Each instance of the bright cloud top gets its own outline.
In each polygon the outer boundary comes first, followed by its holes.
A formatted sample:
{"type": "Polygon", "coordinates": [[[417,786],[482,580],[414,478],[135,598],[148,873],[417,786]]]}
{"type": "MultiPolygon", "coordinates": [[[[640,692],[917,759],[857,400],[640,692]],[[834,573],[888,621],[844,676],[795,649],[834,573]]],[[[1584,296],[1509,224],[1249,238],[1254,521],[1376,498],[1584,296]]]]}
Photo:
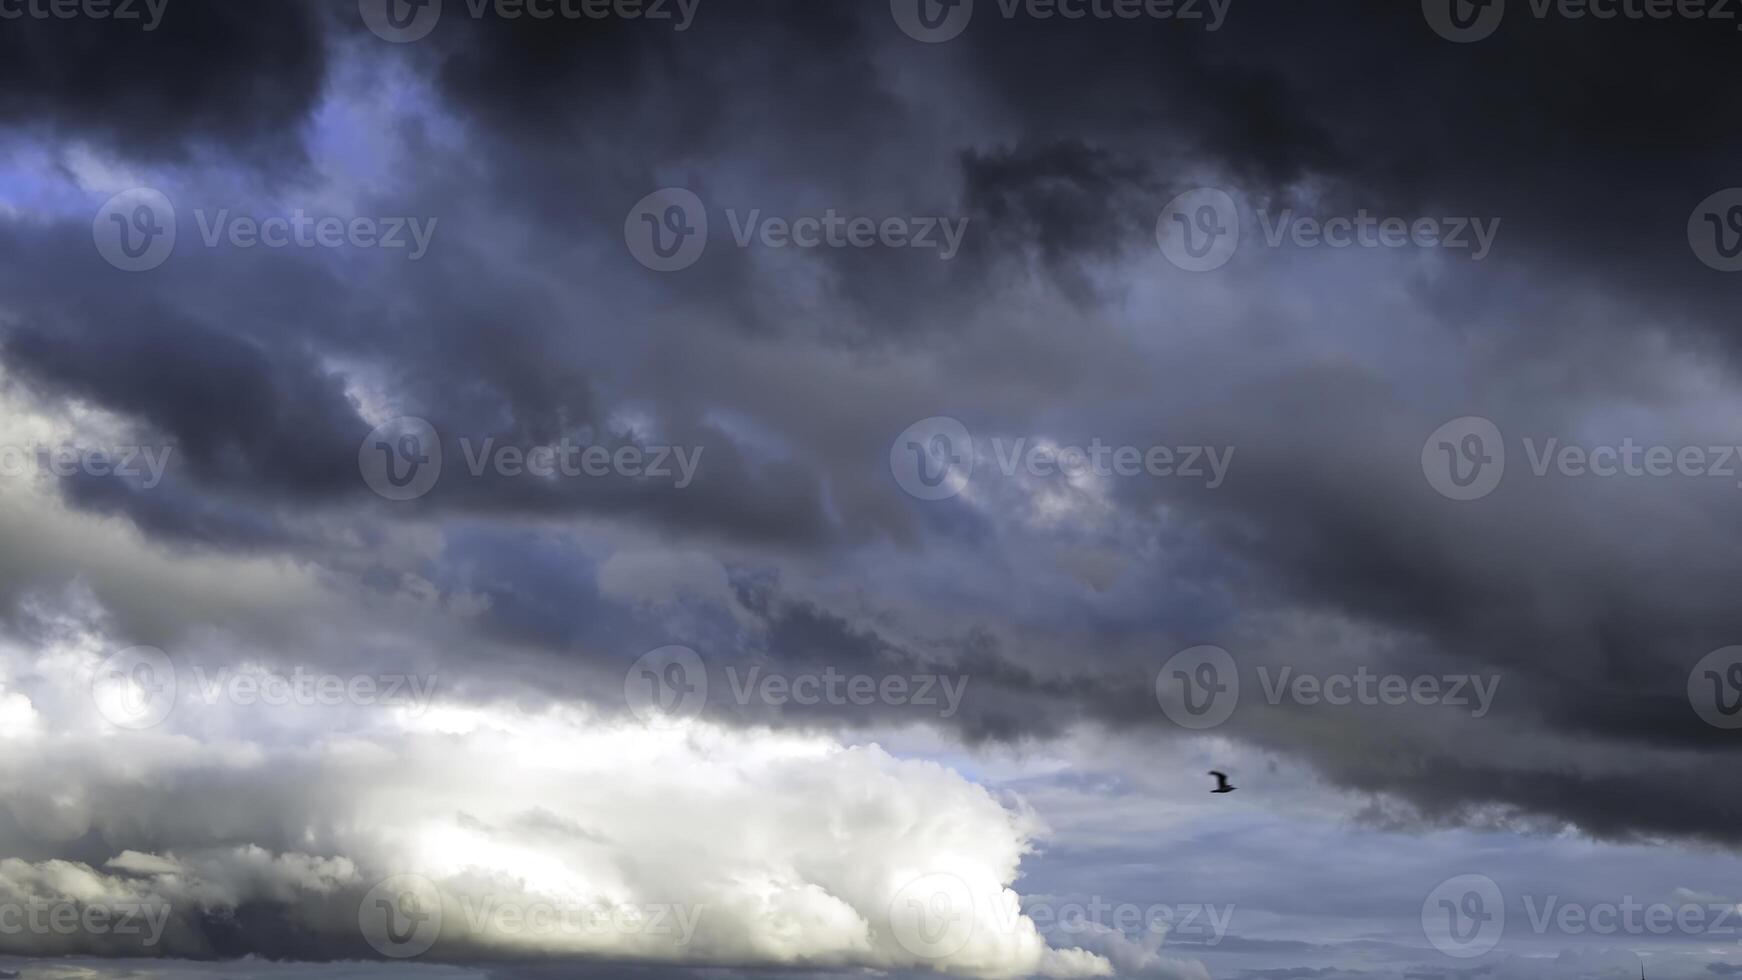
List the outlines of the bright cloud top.
{"type": "Polygon", "coordinates": [[[1009,888],[1040,827],[1036,818],[936,763],[897,759],[876,746],[848,747],[823,736],[696,724],[651,728],[566,707],[535,713],[446,702],[341,715],[310,704],[252,705],[226,723],[204,711],[180,710],[142,732],[116,729],[87,694],[111,645],[87,634],[46,649],[6,648],[0,672],[0,737],[11,743],[0,769],[13,854],[81,853],[84,857],[0,862],[0,900],[38,911],[40,921],[4,938],[10,953],[211,956],[279,952],[273,945],[289,935],[330,957],[531,958],[560,955],[696,964],[934,969],[967,976],[1083,976],[1109,973],[1107,961],[1086,951],[1049,949],[1009,888]],[[296,720],[263,742],[241,721],[275,709],[296,720]],[[54,921],[104,908],[105,925],[60,929],[54,921]]]}

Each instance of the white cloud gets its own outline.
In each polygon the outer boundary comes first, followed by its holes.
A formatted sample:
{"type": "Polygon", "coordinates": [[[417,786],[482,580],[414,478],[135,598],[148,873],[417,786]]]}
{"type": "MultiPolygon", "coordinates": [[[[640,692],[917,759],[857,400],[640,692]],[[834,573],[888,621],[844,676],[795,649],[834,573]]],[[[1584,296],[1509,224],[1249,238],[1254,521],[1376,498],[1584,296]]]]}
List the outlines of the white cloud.
{"type": "MultiPolygon", "coordinates": [[[[510,706],[440,703],[427,713],[387,707],[183,703],[157,728],[125,732],[107,723],[86,691],[103,653],[116,644],[92,631],[65,635],[45,649],[0,646],[7,718],[46,716],[30,752],[0,756],[0,795],[16,829],[0,833],[0,852],[38,857],[0,863],[0,894],[38,903],[148,901],[170,908],[163,953],[206,955],[204,923],[244,906],[270,909],[332,955],[358,952],[360,901],[375,883],[396,875],[418,875],[440,892],[441,938],[426,958],[568,955],[681,963],[900,969],[927,968],[964,976],[1093,975],[1109,972],[1107,960],[1080,950],[1051,950],[1030,921],[1013,913],[1018,867],[1042,828],[1031,812],[1008,806],[949,768],[819,736],[693,724],[656,729],[570,706],[526,712],[510,706]],[[890,910],[910,881],[939,872],[964,880],[979,900],[959,949],[916,948],[890,910]],[[71,841],[107,845],[101,861],[62,859],[71,841]]],[[[0,939],[11,952],[138,954],[111,935],[36,936],[27,932],[0,939]]]]}

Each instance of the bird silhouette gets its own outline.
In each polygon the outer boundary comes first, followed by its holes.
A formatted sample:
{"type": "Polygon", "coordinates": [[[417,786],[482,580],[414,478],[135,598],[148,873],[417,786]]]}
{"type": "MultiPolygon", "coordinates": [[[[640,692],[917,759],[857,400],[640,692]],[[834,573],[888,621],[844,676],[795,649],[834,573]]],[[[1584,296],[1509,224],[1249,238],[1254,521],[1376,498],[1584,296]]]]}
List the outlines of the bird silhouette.
{"type": "Polygon", "coordinates": [[[1233,791],[1237,788],[1228,783],[1228,778],[1224,773],[1217,771],[1210,771],[1208,774],[1216,778],[1217,784],[1217,788],[1211,791],[1214,793],[1228,793],[1233,791]]]}

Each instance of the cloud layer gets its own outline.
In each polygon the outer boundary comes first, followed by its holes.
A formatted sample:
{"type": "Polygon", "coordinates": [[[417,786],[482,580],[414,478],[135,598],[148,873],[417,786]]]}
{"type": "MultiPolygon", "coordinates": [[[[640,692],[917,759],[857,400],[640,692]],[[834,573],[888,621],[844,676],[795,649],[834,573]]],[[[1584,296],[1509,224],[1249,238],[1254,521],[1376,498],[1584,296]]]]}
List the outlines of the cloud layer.
{"type": "MultiPolygon", "coordinates": [[[[450,961],[564,959],[807,968],[1192,975],[1202,966],[1141,934],[1084,934],[1077,952],[1006,920],[929,961],[880,926],[907,881],[947,873],[993,910],[1039,860],[1040,821],[984,776],[1009,754],[1035,766],[1085,739],[1191,753],[1204,737],[1163,710],[1170,657],[1207,644],[1225,649],[1244,686],[1211,745],[1316,779],[1311,804],[1393,833],[1568,833],[1617,846],[1735,847],[1725,670],[1700,667],[1742,637],[1735,606],[1737,409],[1728,277],[1712,265],[1699,212],[1732,177],[1734,27],[1715,17],[1586,19],[1515,2],[1488,38],[1457,45],[1435,31],[1432,4],[1237,2],[1209,20],[1036,17],[1033,5],[981,1],[957,37],[927,44],[890,4],[701,3],[673,21],[615,16],[504,17],[495,5],[449,1],[417,39],[383,36],[384,5],[172,3],[155,24],[50,16],[0,24],[0,614],[8,641],[0,736],[31,751],[8,759],[0,877],[15,896],[160,897],[175,909],[162,941],[176,956],[373,957],[354,912],[380,877],[416,873],[457,901],[492,894],[707,906],[689,945],[664,949],[643,934],[511,936],[444,923],[450,961]],[[208,704],[192,679],[291,674],[438,679],[434,706],[208,704]],[[161,648],[186,686],[167,722],[137,732],[93,714],[88,674],[119,649],[161,648]],[[1464,679],[1491,686],[1482,707],[1266,695],[1287,676],[1464,679]],[[1169,259],[1169,202],[1206,187],[1225,194],[1241,243],[1221,267],[1194,272],[1169,259]],[[1443,425],[1485,418],[1506,448],[1505,476],[1480,499],[1453,499],[1432,470],[1443,425]],[[1375,244],[1338,248],[1274,229],[1367,220],[1489,229],[1486,250],[1375,244]],[[975,469],[941,491],[914,476],[940,417],[975,469]],[[706,247],[663,272],[635,236],[704,217],[706,247]],[[175,248],[142,272],[114,252],[157,219],[176,228],[175,248]],[[1592,464],[1626,445],[1703,463],[1602,476],[1592,464]],[[876,229],[865,245],[782,245],[809,222],[876,229]],[[1097,451],[1147,461],[1129,472],[1061,471],[1058,461],[1097,451]],[[174,213],[108,212],[117,193],[156,190],[174,213]],[[440,478],[399,485],[396,468],[439,449],[440,478]],[[702,214],[640,210],[671,187],[692,194],[702,214]],[[638,658],[674,645],[694,652],[675,674],[638,658]],[[915,232],[947,226],[962,236],[945,254],[915,232]]],[[[90,930],[31,952],[120,953],[90,930]]],[[[1081,777],[1114,799],[1138,760],[1081,777]]]]}

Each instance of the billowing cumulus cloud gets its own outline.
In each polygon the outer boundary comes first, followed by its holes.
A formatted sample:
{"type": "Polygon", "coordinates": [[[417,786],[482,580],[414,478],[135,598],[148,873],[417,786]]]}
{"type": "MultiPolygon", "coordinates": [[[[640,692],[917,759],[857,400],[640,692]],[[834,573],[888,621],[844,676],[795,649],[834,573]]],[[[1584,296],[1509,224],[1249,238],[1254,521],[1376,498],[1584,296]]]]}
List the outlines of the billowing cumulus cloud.
{"type": "Polygon", "coordinates": [[[127,699],[156,697],[150,674],[109,678],[108,637],[72,635],[37,649],[8,648],[4,669],[6,832],[12,857],[0,863],[0,905],[19,920],[0,924],[7,954],[335,958],[420,955],[437,962],[561,957],[721,965],[908,968],[926,965],[979,976],[1082,976],[1108,973],[1107,960],[1078,949],[1050,949],[1009,890],[1041,827],[1033,816],[934,763],[898,760],[875,746],[847,747],[825,738],[699,724],[649,727],[569,711],[467,706],[378,678],[365,698],[352,680],[340,689],[259,671],[175,677],[180,692],[158,725],[128,732],[127,699]],[[956,932],[941,941],[903,903],[965,900],[940,921],[956,932]],[[251,722],[265,710],[285,715],[269,730],[251,722]],[[53,780],[52,796],[32,791],[53,780]]]}

